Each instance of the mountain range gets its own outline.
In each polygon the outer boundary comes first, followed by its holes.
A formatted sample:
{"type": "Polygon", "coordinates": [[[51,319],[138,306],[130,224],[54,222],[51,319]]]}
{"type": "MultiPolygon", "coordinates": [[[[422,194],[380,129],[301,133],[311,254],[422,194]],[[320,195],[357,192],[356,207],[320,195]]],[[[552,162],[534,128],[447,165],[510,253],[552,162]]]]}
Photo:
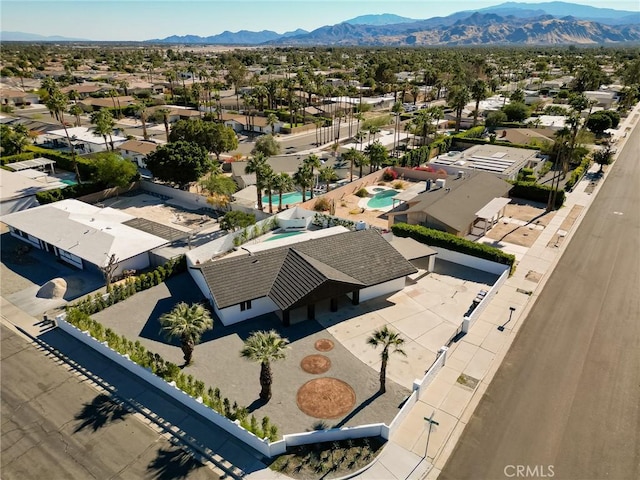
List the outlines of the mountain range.
{"type": "MultiPolygon", "coordinates": [[[[426,19],[414,19],[393,14],[363,15],[332,25],[323,26],[310,32],[300,29],[280,34],[271,30],[253,31],[243,30],[236,32],[225,31],[219,34],[205,37],[196,35],[170,36],[165,38],[149,40],[145,43],[164,44],[272,45],[289,46],[333,45],[419,46],[438,45],[505,45],[509,44],[532,45],[640,43],[640,12],[616,10],[555,1],[538,3],[508,2],[483,9],[457,12],[445,17],[434,17],[426,19]]],[[[0,41],[84,41],[88,40],[53,36],[49,37],[21,32],[0,32],[0,41]]]]}

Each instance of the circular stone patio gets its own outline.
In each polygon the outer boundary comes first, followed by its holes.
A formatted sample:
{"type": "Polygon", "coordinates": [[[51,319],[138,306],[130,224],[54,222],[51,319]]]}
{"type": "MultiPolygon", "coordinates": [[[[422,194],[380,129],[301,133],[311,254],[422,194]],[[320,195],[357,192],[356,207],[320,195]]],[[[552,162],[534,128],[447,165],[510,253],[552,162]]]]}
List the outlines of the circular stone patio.
{"type": "Polygon", "coordinates": [[[331,360],[327,357],[323,355],[315,354],[314,355],[310,355],[303,358],[300,364],[301,368],[306,372],[312,374],[319,374],[327,372],[331,367],[331,360]]]}
{"type": "Polygon", "coordinates": [[[323,419],[331,419],[343,416],[352,410],[356,399],[355,393],[351,386],[344,382],[335,378],[319,378],[307,382],[297,391],[297,405],[300,410],[311,417],[323,419]]]}
{"type": "Polygon", "coordinates": [[[316,341],[314,345],[315,349],[322,352],[326,352],[332,350],[334,347],[334,343],[333,341],[329,339],[324,338],[316,341]]]}

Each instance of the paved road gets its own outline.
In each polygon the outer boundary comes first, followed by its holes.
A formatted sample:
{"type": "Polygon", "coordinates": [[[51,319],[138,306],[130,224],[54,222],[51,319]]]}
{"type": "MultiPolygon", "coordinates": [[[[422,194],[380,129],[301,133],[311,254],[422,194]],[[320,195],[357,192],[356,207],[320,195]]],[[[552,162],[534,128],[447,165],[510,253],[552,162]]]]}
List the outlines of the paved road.
{"type": "Polygon", "coordinates": [[[219,479],[216,474],[170,443],[107,396],[99,393],[74,374],[6,327],[1,326],[2,377],[1,400],[2,415],[1,438],[1,470],[3,479],[100,479],[115,478],[128,479],[161,478],[219,479]]]}
{"type": "Polygon", "coordinates": [[[636,128],[610,174],[521,329],[511,348],[441,474],[440,479],[554,478],[559,479],[640,479],[640,161],[640,128],[636,128]],[[517,465],[523,466],[518,475],[517,465]]]}

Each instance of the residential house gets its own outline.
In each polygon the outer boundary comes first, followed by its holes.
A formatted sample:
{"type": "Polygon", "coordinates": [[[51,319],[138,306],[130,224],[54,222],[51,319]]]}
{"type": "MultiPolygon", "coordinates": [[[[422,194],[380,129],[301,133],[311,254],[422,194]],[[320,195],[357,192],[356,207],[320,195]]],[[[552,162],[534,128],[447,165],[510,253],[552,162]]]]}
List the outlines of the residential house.
{"type": "Polygon", "coordinates": [[[446,179],[440,179],[433,182],[427,179],[425,191],[414,196],[387,213],[389,228],[395,223],[406,223],[414,225],[421,225],[463,237],[471,233],[475,225],[481,220],[486,224],[489,220],[494,221],[501,216],[501,211],[508,202],[509,198],[504,198],[512,188],[511,184],[489,173],[483,172],[473,172],[469,174],[451,175],[446,179]],[[491,214],[483,213],[481,217],[477,214],[486,206],[490,206],[491,214]],[[502,199],[495,202],[494,199],[502,199]]]}
{"type": "Polygon", "coordinates": [[[61,88],[62,93],[69,94],[74,90],[80,100],[88,98],[92,94],[103,92],[107,92],[113,87],[109,84],[95,83],[83,83],[81,84],[75,84],[71,85],[61,88]]]}
{"type": "Polygon", "coordinates": [[[586,97],[590,100],[597,102],[597,106],[601,107],[605,109],[609,109],[616,103],[618,98],[616,92],[612,91],[599,90],[597,91],[587,91],[583,92],[586,97]]]}
{"type": "Polygon", "coordinates": [[[0,168],[0,215],[3,215],[34,207],[39,205],[35,195],[39,192],[53,189],[67,187],[59,181],[54,181],[47,183],[46,179],[50,178],[46,173],[31,169],[11,172],[0,168]]]}
{"type": "Polygon", "coordinates": [[[133,96],[118,96],[116,97],[92,98],[86,98],[80,101],[79,103],[84,110],[88,112],[97,111],[103,108],[114,108],[123,109],[138,102],[133,96]]]}
{"type": "Polygon", "coordinates": [[[116,149],[128,139],[125,137],[115,135],[107,136],[107,144],[103,136],[96,134],[91,128],[83,127],[74,127],[72,128],[67,128],[66,133],[64,129],[53,130],[42,136],[46,146],[50,146],[53,148],[68,148],[67,136],[67,132],[76,150],[77,153],[91,153],[102,152],[112,147],[116,149]]]}
{"type": "MultiPolygon", "coordinates": [[[[9,226],[10,234],[35,248],[49,252],[64,262],[79,269],[99,272],[101,268],[108,264],[112,255],[116,260],[115,276],[126,270],[142,270],[152,265],[149,251],[169,243],[169,238],[152,234],[149,225],[155,222],[144,221],[118,210],[110,208],[101,208],[73,199],[68,199],[1,216],[1,221],[9,226]]],[[[163,228],[155,230],[165,232],[172,229],[163,225],[155,224],[163,228]]]]}
{"type": "Polygon", "coordinates": [[[147,155],[155,151],[158,145],[154,142],[139,140],[127,140],[118,147],[120,153],[123,158],[130,160],[136,164],[140,168],[146,168],[146,162],[145,162],[147,155]]]}
{"type": "Polygon", "coordinates": [[[416,268],[408,261],[375,230],[345,231],[344,227],[334,227],[336,231],[322,230],[321,236],[272,247],[268,244],[278,242],[262,242],[259,249],[252,245],[225,257],[190,266],[189,271],[204,294],[210,301],[215,312],[225,326],[273,312],[279,315],[284,325],[289,326],[292,316],[303,314],[305,318],[314,319],[316,304],[329,301],[331,311],[337,311],[341,304],[350,303],[356,305],[365,300],[394,293],[404,288],[407,276],[417,272],[416,268]]]}
{"type": "Polygon", "coordinates": [[[503,142],[507,142],[515,144],[524,145],[537,144],[546,142],[553,143],[555,131],[550,129],[518,128],[505,128],[503,129],[497,129],[495,133],[496,135],[496,140],[503,142]]]}
{"type": "Polygon", "coordinates": [[[14,89],[10,89],[2,88],[0,91],[0,103],[4,105],[17,107],[26,106],[39,103],[39,96],[35,93],[25,92],[20,90],[14,89]]]}
{"type": "MultiPolygon", "coordinates": [[[[272,126],[267,124],[267,117],[257,116],[253,116],[233,114],[226,114],[227,113],[221,115],[225,126],[231,127],[236,132],[248,131],[269,134],[267,133],[272,133],[272,126]]],[[[278,120],[273,126],[273,133],[279,133],[284,123],[278,120]]]]}

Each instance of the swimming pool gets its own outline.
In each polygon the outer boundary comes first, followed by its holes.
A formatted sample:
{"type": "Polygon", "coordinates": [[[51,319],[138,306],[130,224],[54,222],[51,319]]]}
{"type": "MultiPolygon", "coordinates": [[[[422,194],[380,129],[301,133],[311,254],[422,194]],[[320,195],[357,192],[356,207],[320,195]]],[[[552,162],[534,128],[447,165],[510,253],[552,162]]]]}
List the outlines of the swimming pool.
{"type": "Polygon", "coordinates": [[[288,232],[276,234],[269,238],[264,241],[270,241],[293,236],[302,234],[307,232],[301,231],[294,231],[292,232],[288,232]]]}
{"type": "Polygon", "coordinates": [[[68,185],[76,185],[77,183],[76,181],[72,180],[61,179],[60,182],[61,182],[68,185]]]}
{"type": "MultiPolygon", "coordinates": [[[[301,192],[294,192],[284,193],[282,196],[282,202],[283,206],[302,202],[302,196],[301,192]]],[[[279,195],[276,193],[272,195],[272,205],[278,205],[279,201],[279,195]]],[[[264,205],[268,205],[269,198],[267,194],[262,197],[262,201],[264,205]]],[[[305,198],[307,201],[310,197],[309,192],[306,192],[305,198]]]]}
{"type": "Polygon", "coordinates": [[[367,202],[367,208],[372,209],[378,209],[391,207],[393,204],[393,197],[400,191],[392,189],[388,189],[377,193],[367,202]]]}

